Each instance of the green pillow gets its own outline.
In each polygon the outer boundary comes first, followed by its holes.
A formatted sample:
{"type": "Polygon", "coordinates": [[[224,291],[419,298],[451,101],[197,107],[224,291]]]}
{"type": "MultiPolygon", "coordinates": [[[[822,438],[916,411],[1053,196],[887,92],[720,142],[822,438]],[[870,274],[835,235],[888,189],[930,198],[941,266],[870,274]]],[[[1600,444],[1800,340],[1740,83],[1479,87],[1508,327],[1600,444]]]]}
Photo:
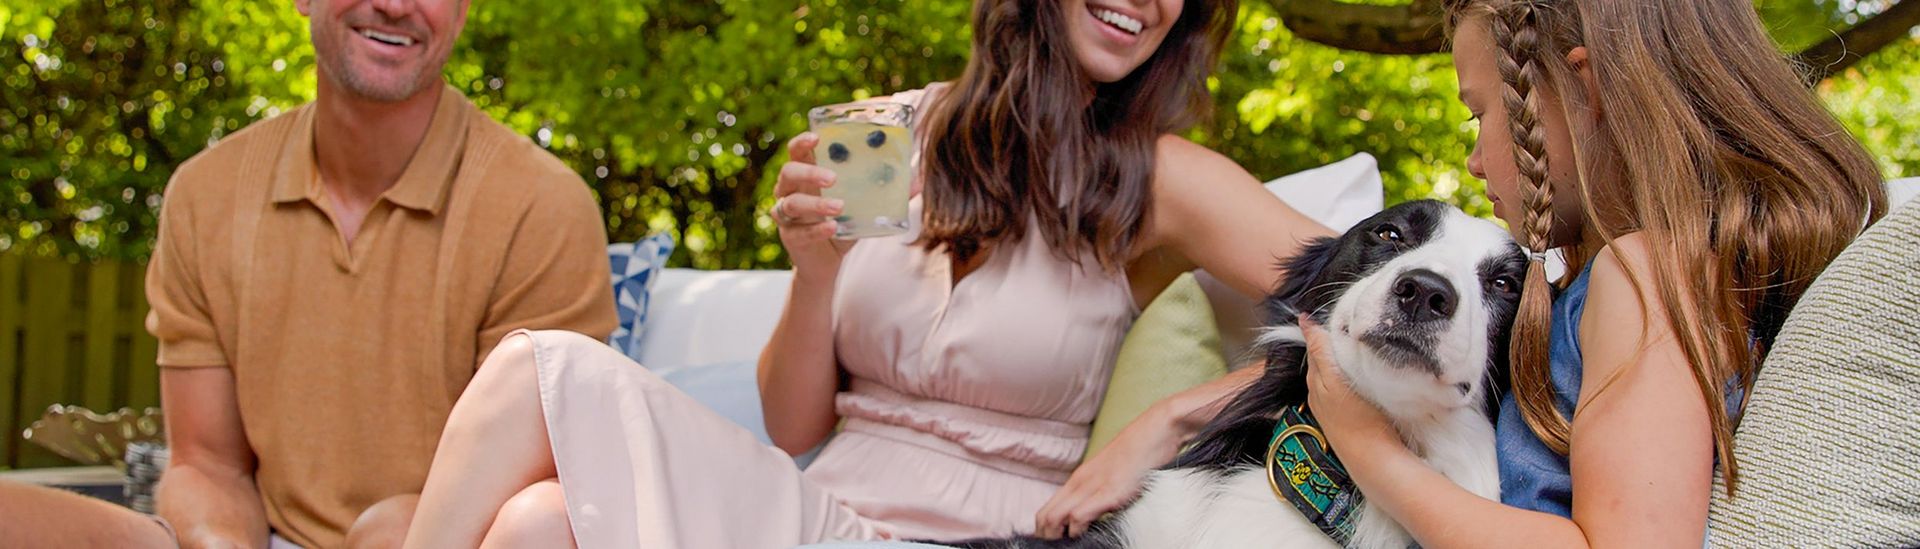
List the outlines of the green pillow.
{"type": "Polygon", "coordinates": [[[1192,273],[1181,276],[1147,306],[1124,339],[1118,354],[1112,377],[1100,410],[1093,424],[1087,455],[1091,456],[1113,439],[1125,426],[1154,403],[1166,397],[1224,375],[1227,370],[1213,308],[1192,273]]]}

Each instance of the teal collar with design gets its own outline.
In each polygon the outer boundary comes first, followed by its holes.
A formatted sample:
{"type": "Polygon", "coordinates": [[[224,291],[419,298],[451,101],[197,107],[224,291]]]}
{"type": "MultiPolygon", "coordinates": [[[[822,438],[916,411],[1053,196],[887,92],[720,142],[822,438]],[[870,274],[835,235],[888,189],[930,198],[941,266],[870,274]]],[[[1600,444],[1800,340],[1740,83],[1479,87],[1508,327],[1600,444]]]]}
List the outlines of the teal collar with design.
{"type": "Polygon", "coordinates": [[[1278,417],[1265,462],[1268,479],[1276,497],[1292,505],[1323,532],[1342,545],[1349,541],[1363,498],[1351,478],[1331,450],[1310,411],[1302,404],[1283,409],[1278,417]]]}

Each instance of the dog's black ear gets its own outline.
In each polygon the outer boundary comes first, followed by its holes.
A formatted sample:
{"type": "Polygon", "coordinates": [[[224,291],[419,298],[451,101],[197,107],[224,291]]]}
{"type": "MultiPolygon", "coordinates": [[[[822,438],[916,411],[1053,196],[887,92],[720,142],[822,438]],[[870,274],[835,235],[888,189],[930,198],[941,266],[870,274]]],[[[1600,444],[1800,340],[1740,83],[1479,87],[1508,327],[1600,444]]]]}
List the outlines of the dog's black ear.
{"type": "Polygon", "coordinates": [[[1334,258],[1338,240],[1331,237],[1321,237],[1307,243],[1295,257],[1280,260],[1284,278],[1276,290],[1262,304],[1262,316],[1267,326],[1294,324],[1294,316],[1301,309],[1312,309],[1301,302],[1308,290],[1313,287],[1318,276],[1334,258]]]}
{"type": "Polygon", "coordinates": [[[1305,349],[1297,344],[1277,344],[1261,377],[1230,399],[1219,414],[1207,423],[1168,467],[1221,466],[1260,462],[1273,430],[1275,413],[1286,406],[1304,402],[1306,398],[1305,371],[1304,367],[1305,349]]]}
{"type": "Polygon", "coordinates": [[[1511,343],[1512,314],[1507,314],[1502,319],[1508,321],[1500,325],[1502,329],[1495,330],[1490,337],[1489,367],[1487,371],[1486,398],[1483,404],[1485,410],[1491,415],[1498,415],[1501,398],[1511,389],[1511,367],[1508,350],[1511,343]]]}

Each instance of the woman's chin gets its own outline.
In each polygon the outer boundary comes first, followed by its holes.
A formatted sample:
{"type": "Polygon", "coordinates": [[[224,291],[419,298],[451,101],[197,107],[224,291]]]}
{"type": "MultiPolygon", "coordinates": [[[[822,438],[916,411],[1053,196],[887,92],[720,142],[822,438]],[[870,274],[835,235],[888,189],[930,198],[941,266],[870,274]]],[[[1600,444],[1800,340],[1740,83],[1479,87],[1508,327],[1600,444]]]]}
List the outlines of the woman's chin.
{"type": "Polygon", "coordinates": [[[1122,80],[1139,66],[1129,60],[1121,59],[1105,55],[1101,55],[1093,58],[1085,58],[1079,59],[1088,77],[1096,83],[1103,84],[1112,83],[1122,80]]]}

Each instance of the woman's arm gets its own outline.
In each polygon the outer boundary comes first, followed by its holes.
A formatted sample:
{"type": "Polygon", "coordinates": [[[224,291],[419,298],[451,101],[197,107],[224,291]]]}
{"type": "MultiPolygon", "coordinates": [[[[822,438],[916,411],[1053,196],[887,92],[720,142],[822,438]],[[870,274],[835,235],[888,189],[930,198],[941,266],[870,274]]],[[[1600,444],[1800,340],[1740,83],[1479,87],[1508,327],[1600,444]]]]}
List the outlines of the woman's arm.
{"type": "MultiPolygon", "coordinates": [[[[843,201],[821,197],[821,190],[834,184],[835,173],[814,163],[818,135],[807,131],[788,141],[789,161],[783,166],[776,183],[774,214],[776,226],[793,266],[794,277],[783,313],[759,360],[757,375],[764,421],[773,444],[793,456],[812,450],[829,436],[840,420],[833,405],[839,386],[839,367],[833,347],[832,303],[841,261],[855,242],[834,238],[836,224],[830,219],[843,212],[843,201]]],[[[871,101],[902,101],[925,107],[946,83],[932,83],[922,91],[875,97],[871,101]]],[[[917,176],[912,183],[913,194],[919,194],[922,182],[917,176]]]]}
{"type": "Polygon", "coordinates": [[[759,361],[758,377],[762,399],[763,417],[774,444],[791,455],[799,455],[812,449],[830,434],[838,420],[833,408],[833,399],[837,389],[837,372],[831,327],[831,305],[834,281],[803,276],[796,272],[786,306],[759,361]]]}
{"type": "MultiPolygon", "coordinates": [[[[1227,157],[1177,136],[1164,136],[1158,141],[1154,190],[1154,207],[1147,237],[1153,251],[1136,264],[1136,272],[1165,278],[1166,283],[1183,273],[1199,267],[1255,301],[1263,299],[1281,282],[1281,261],[1298,254],[1304,244],[1320,237],[1336,236],[1330,229],[1312,220],[1265,189],[1261,182],[1227,157]]],[[[1264,368],[1246,366],[1222,378],[1170,396],[1155,405],[1162,410],[1157,419],[1170,421],[1182,444],[1221,411],[1230,398],[1259,377],[1264,368]]]]}
{"type": "Polygon", "coordinates": [[[1036,514],[1036,535],[1049,538],[1078,537],[1098,517],[1124,505],[1139,494],[1146,473],[1171,461],[1186,442],[1227,403],[1228,398],[1257,378],[1262,368],[1248,367],[1159,401],[1131,421],[1108,445],[1077,468],[1069,480],[1036,514]]]}
{"type": "Polygon", "coordinates": [[[1573,422],[1570,461],[1575,494],[1572,520],[1511,507],[1473,495],[1436,472],[1405,447],[1378,409],[1351,393],[1324,347],[1322,331],[1308,330],[1313,365],[1309,376],[1311,407],[1361,490],[1428,547],[1698,547],[1703,538],[1713,465],[1712,442],[1705,405],[1650,284],[1638,291],[1626,278],[1626,263],[1638,273],[1652,273],[1638,237],[1623,237],[1596,259],[1581,327],[1585,379],[1573,422]]]}
{"type": "Polygon", "coordinates": [[[776,225],[794,266],[794,275],[785,308],[759,360],[757,375],[766,429],[775,445],[793,456],[809,451],[829,435],[838,420],[833,401],[838,385],[838,367],[833,347],[831,305],[841,259],[851,244],[833,240],[835,224],[827,219],[840,211],[841,203],[819,197],[820,189],[834,184],[834,172],[813,164],[813,151],[818,139],[813,133],[803,133],[789,142],[790,161],[783,166],[776,184],[776,225]]]}
{"type": "MultiPolygon", "coordinates": [[[[1151,217],[1146,225],[1141,254],[1128,267],[1138,302],[1147,303],[1178,276],[1199,266],[1249,297],[1262,298],[1279,283],[1279,260],[1296,254],[1304,242],[1332,233],[1266,191],[1253,176],[1224,156],[1181,138],[1167,135],[1158,141],[1151,217]]],[[[1223,408],[1230,397],[1259,377],[1263,369],[1251,366],[1161,400],[1128,424],[1110,445],[1084,463],[1036,516],[1037,536],[1078,536],[1095,518],[1126,503],[1138,494],[1145,473],[1170,461],[1184,443],[1223,408]]]]}
{"type": "Polygon", "coordinates": [[[1156,291],[1187,271],[1201,267],[1226,284],[1257,301],[1273,291],[1282,275],[1279,261],[1295,256],[1308,241],[1335,234],[1267,191],[1257,179],[1227,157],[1177,136],[1163,136],[1158,143],[1151,216],[1145,229],[1143,254],[1132,263],[1130,277],[1155,283],[1156,291]]]}

